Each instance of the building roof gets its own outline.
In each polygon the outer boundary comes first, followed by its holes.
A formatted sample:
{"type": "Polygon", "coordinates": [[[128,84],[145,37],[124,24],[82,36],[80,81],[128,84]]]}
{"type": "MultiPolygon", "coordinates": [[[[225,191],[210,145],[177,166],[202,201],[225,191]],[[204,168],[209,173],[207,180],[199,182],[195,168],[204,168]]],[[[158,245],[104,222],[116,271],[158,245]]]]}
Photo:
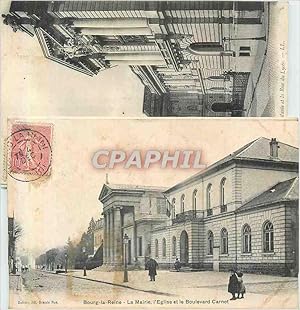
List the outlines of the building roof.
{"type": "Polygon", "coordinates": [[[284,201],[294,201],[298,200],[299,194],[299,179],[300,178],[297,177],[278,183],[267,190],[263,192],[240,207],[237,211],[245,211],[254,208],[254,207],[284,201]]]}
{"type": "Polygon", "coordinates": [[[142,191],[154,191],[161,192],[166,190],[168,188],[166,187],[145,186],[136,185],[120,184],[106,184],[106,186],[113,190],[125,190],[142,191]]]}
{"type": "Polygon", "coordinates": [[[120,184],[104,184],[102,188],[99,196],[99,200],[101,201],[111,193],[113,192],[117,192],[121,193],[121,192],[125,193],[130,191],[133,192],[142,192],[140,193],[147,192],[156,192],[158,196],[163,196],[163,192],[167,190],[167,187],[163,187],[145,186],[136,185],[120,184]]]}
{"type": "Polygon", "coordinates": [[[299,150],[295,147],[278,141],[279,150],[278,153],[278,157],[274,158],[270,156],[270,139],[264,137],[260,137],[243,146],[237,150],[218,161],[214,163],[207,168],[183,181],[168,189],[166,192],[169,192],[194,181],[212,172],[214,169],[219,168],[223,165],[230,162],[234,159],[249,160],[265,161],[277,163],[280,162],[293,162],[298,163],[299,150]]]}

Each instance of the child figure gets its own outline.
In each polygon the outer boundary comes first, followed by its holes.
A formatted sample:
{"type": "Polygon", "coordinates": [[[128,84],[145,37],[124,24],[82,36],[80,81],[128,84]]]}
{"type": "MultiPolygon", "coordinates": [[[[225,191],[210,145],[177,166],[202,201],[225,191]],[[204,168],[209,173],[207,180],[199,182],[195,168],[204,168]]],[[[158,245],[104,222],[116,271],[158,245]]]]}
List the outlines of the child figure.
{"type": "Polygon", "coordinates": [[[238,294],[237,298],[241,298],[241,299],[244,298],[244,295],[246,292],[245,286],[243,282],[243,273],[241,272],[237,272],[239,273],[236,273],[238,281],[238,294]],[[241,294],[241,297],[240,296],[241,294]]]}

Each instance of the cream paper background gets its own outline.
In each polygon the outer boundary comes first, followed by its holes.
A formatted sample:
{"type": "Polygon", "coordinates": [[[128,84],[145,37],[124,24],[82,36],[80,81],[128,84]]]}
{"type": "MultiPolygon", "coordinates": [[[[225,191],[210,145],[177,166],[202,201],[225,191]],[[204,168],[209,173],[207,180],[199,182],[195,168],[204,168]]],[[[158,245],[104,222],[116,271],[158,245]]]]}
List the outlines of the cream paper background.
{"type": "MultiPolygon", "coordinates": [[[[0,22],[0,50],[1,54],[0,69],[0,88],[1,98],[0,102],[1,116],[1,145],[8,132],[6,126],[7,117],[38,117],[55,116],[61,117],[72,116],[89,116],[93,115],[121,117],[128,116],[143,117],[141,103],[143,96],[143,92],[140,82],[132,72],[127,68],[120,72],[120,68],[112,69],[93,79],[64,68],[45,59],[36,40],[21,32],[13,33],[11,28],[4,26],[0,22]]],[[[65,210],[72,210],[77,215],[71,218],[77,222],[73,235],[80,235],[79,230],[86,228],[86,224],[92,212],[99,216],[101,208],[97,200],[99,190],[104,181],[104,176],[90,167],[89,154],[81,164],[88,169],[81,173],[81,178],[91,172],[91,193],[86,195],[83,189],[84,183],[76,181],[76,167],[81,165],[72,160],[64,164],[68,173],[53,171],[51,179],[60,180],[59,184],[63,183],[62,179],[66,177],[67,184],[70,188],[64,193],[57,188],[47,201],[42,194],[35,196],[39,188],[44,194],[48,195],[47,189],[53,190],[55,185],[49,183],[32,185],[17,184],[14,200],[20,193],[25,200],[19,199],[15,206],[19,214],[31,206],[28,214],[33,215],[49,224],[52,230],[58,227],[62,233],[68,230],[70,222],[63,231],[58,223],[64,223],[63,217],[53,218],[52,209],[58,198],[70,193],[88,198],[83,209],[77,209],[77,203],[68,204],[69,199],[63,199],[68,206],[64,206],[53,214],[65,215],[69,222],[71,217],[65,210]],[[83,219],[86,213],[86,223],[79,223],[79,218],[83,219]],[[37,208],[35,204],[40,199],[42,199],[37,208]],[[39,208],[43,211],[35,212],[39,208]],[[74,177],[75,183],[71,182],[74,177]]],[[[232,145],[233,149],[249,141],[246,137],[253,138],[246,121],[243,131],[237,130],[239,121],[221,120],[223,130],[228,131],[227,127],[231,128],[230,135],[226,138],[228,150],[232,145]]],[[[210,134],[204,139],[205,133],[200,129],[202,142],[206,140],[208,161],[227,155],[227,147],[221,150],[212,145],[212,136],[214,141],[221,141],[216,135],[210,134]]],[[[27,217],[28,224],[26,230],[33,239],[26,238],[19,247],[37,247],[33,242],[38,234],[28,231],[31,223],[35,232],[44,232],[44,227],[27,217]]],[[[285,125],[280,125],[276,135],[281,140],[280,136],[294,143],[297,126],[292,124],[287,131],[285,125]]],[[[185,171],[180,171],[175,174],[171,171],[165,180],[175,183],[191,173],[185,171]]],[[[264,129],[265,123],[270,122],[261,120],[255,126],[257,130],[262,129],[268,137],[274,136],[270,131],[274,125],[269,125],[264,129]]],[[[278,37],[287,32],[286,22],[278,21],[278,37]]],[[[48,242],[53,245],[52,237],[48,236],[43,238],[37,237],[38,243],[48,247],[48,242]]],[[[1,12],[8,12],[10,0],[0,0],[0,6],[1,12]]],[[[111,181],[118,180],[121,174],[116,172],[109,172],[111,181]],[[116,174],[118,178],[112,179],[116,174]]],[[[76,151],[81,152],[86,144],[81,142],[77,144],[76,151]]],[[[146,179],[148,185],[152,182],[152,177],[144,177],[140,172],[139,178],[146,179]]],[[[274,91],[274,100],[278,99],[278,87],[274,91]]],[[[165,132],[161,131],[157,139],[160,142],[165,132]]],[[[57,141],[56,132],[57,125],[55,121],[54,141],[57,141]]],[[[98,140],[93,143],[97,149],[101,146],[98,140]]],[[[119,180],[127,181],[131,180],[132,175],[119,180]]],[[[187,131],[185,127],[179,125],[182,132],[187,131]]],[[[82,206],[84,199],[80,199],[78,206],[82,206]]],[[[67,157],[72,158],[73,154],[69,153],[67,157]]],[[[135,140],[136,131],[131,139],[135,140]]],[[[74,125],[73,131],[78,132],[74,125]]],[[[151,125],[150,132],[155,128],[151,125]]],[[[161,177],[155,176],[161,182],[161,177]]],[[[290,102],[297,105],[299,102],[290,102]]],[[[197,120],[201,125],[203,121],[197,120]]],[[[66,149],[70,146],[63,145],[66,149]]],[[[7,181],[2,179],[3,184],[7,181]]],[[[62,133],[57,135],[63,137],[62,133]]],[[[64,234],[61,239],[66,238],[64,234]]],[[[148,139],[147,134],[144,139],[148,139]]],[[[97,138],[101,137],[100,133],[97,138]]]]}
{"type": "MultiPolygon", "coordinates": [[[[99,218],[102,210],[98,197],[107,172],[111,183],[149,185],[160,186],[171,186],[198,172],[193,169],[161,169],[157,166],[149,169],[127,169],[119,168],[104,170],[95,169],[91,163],[91,158],[94,152],[100,149],[115,149],[128,151],[153,149],[162,150],[202,150],[202,162],[209,165],[220,159],[256,138],[263,136],[268,138],[275,137],[280,141],[298,147],[297,120],[271,119],[209,119],[202,120],[194,119],[144,119],[95,119],[54,119],[24,120],[28,122],[49,123],[53,124],[52,159],[51,175],[45,179],[29,183],[20,182],[8,177],[8,197],[9,215],[14,214],[17,221],[21,223],[24,231],[23,236],[18,245],[18,252],[29,252],[36,255],[49,248],[65,244],[68,237],[76,240],[86,228],[91,217],[99,218]]],[[[78,299],[74,296],[65,296],[64,290],[53,295],[45,293],[29,295],[25,292],[18,296],[11,295],[11,302],[17,307],[14,303],[23,298],[42,298],[55,298],[60,300],[63,307],[75,306],[82,307],[82,299],[78,299]]],[[[243,306],[255,307],[263,305],[261,300],[245,300],[243,306]]],[[[276,298],[268,302],[267,307],[282,305],[276,298]]],[[[293,293],[290,297],[288,304],[295,304],[297,296],[293,293]]],[[[229,304],[228,309],[235,305],[229,304]]],[[[191,287],[191,296],[193,291],[191,287]]]]}

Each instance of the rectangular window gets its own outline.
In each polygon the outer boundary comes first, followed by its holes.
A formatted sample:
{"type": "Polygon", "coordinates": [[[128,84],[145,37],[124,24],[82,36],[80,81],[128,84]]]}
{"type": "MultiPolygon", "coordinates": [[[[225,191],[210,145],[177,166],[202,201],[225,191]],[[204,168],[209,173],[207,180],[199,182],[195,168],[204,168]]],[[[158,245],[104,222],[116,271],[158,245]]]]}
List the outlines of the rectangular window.
{"type": "Polygon", "coordinates": [[[251,252],[252,251],[251,246],[251,234],[249,237],[249,245],[248,249],[249,247],[249,252],[251,252]]]}
{"type": "Polygon", "coordinates": [[[143,254],[141,253],[143,253],[142,249],[143,251],[142,244],[142,237],[138,237],[138,256],[142,256],[143,254]]]}
{"type": "Polygon", "coordinates": [[[265,233],[267,234],[264,236],[266,236],[265,245],[265,252],[269,252],[270,251],[269,244],[269,233],[265,233]]]}
{"type": "Polygon", "coordinates": [[[223,238],[222,241],[222,254],[227,254],[227,242],[226,238],[223,238]]]}
{"type": "Polygon", "coordinates": [[[248,235],[245,235],[244,238],[244,253],[248,253],[249,252],[248,245],[248,235]]]}
{"type": "Polygon", "coordinates": [[[248,46],[240,46],[239,55],[240,56],[249,56],[247,57],[251,56],[251,48],[248,46]]]}
{"type": "Polygon", "coordinates": [[[270,252],[273,252],[274,250],[274,245],[273,241],[274,239],[273,232],[270,232],[270,252]]]}
{"type": "Polygon", "coordinates": [[[210,238],[209,242],[208,247],[209,245],[208,251],[208,255],[213,255],[213,242],[210,238]]]}

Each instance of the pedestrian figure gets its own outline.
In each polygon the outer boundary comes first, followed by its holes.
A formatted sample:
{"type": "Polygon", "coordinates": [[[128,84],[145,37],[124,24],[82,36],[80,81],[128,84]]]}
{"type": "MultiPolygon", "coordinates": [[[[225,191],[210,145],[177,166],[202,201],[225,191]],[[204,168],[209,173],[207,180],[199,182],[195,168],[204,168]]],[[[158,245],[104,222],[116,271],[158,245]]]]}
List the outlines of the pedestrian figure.
{"type": "Polygon", "coordinates": [[[145,268],[147,271],[148,269],[148,274],[150,277],[150,281],[155,281],[155,277],[157,274],[156,270],[158,266],[158,263],[152,258],[150,258],[147,262],[145,268]]]}
{"type": "Polygon", "coordinates": [[[244,298],[244,294],[246,293],[246,289],[243,281],[243,274],[242,272],[238,272],[237,274],[238,284],[238,298],[242,298],[240,299],[244,298]],[[241,294],[241,297],[240,296],[241,294]]]}
{"type": "Polygon", "coordinates": [[[230,270],[231,274],[229,279],[228,288],[228,292],[232,294],[232,298],[229,300],[236,300],[236,293],[238,293],[238,277],[235,270],[230,270]]]}
{"type": "Polygon", "coordinates": [[[177,257],[174,264],[175,271],[176,270],[178,272],[179,272],[181,267],[181,263],[177,257]]]}

